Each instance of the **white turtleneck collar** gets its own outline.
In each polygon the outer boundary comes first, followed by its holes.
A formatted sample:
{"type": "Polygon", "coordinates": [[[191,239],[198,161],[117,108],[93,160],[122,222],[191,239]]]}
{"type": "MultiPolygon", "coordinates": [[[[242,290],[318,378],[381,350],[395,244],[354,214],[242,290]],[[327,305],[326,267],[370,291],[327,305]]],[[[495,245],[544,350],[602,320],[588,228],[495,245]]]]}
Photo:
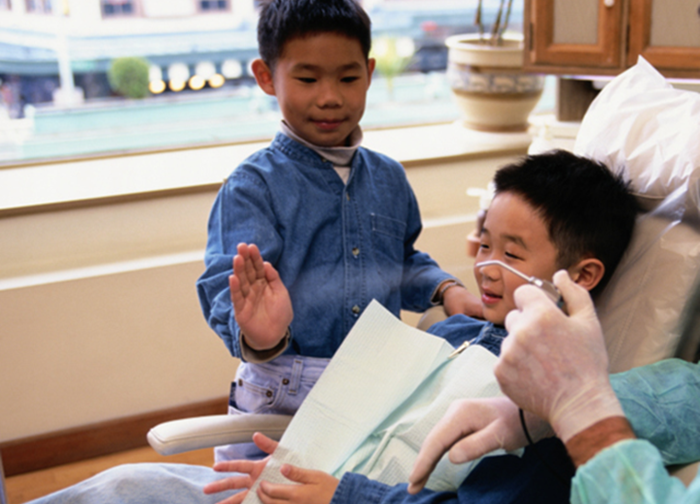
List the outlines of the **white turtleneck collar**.
{"type": "Polygon", "coordinates": [[[362,142],[363,134],[359,125],[349,134],[349,146],[329,147],[324,147],[315,145],[307,141],[295,134],[285,122],[281,120],[281,130],[283,134],[313,150],[320,156],[333,164],[336,171],[346,184],[348,179],[350,170],[350,163],[355,152],[362,142]]]}

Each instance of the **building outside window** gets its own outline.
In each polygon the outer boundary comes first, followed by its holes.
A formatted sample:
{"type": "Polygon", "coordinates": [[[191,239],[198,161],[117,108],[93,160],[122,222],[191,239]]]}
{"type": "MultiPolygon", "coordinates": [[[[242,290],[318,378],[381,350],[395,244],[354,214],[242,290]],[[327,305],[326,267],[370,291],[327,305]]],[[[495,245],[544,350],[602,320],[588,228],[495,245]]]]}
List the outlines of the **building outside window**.
{"type": "MultiPolygon", "coordinates": [[[[25,0],[26,10],[31,13],[50,13],[52,10],[52,4],[51,0],[25,0]]],[[[9,0],[7,2],[9,5],[9,0]]]]}
{"type": "Polygon", "coordinates": [[[228,0],[199,0],[199,7],[202,12],[208,12],[225,11],[229,9],[229,4],[228,0]]]}
{"type": "Polygon", "coordinates": [[[123,16],[131,16],[135,14],[134,0],[102,0],[102,13],[104,17],[123,16]]]}

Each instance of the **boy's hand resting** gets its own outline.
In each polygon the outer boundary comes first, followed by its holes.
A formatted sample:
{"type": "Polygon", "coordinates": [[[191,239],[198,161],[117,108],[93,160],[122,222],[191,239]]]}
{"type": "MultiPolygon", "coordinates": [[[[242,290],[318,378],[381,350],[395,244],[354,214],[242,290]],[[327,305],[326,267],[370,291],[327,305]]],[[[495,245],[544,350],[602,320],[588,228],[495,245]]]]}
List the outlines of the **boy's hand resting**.
{"type": "MultiPolygon", "coordinates": [[[[258,490],[258,495],[263,504],[270,504],[283,502],[305,504],[329,504],[340,480],[324,472],[308,470],[286,464],[281,467],[281,473],[290,480],[299,484],[292,485],[284,484],[274,484],[262,481],[258,490]]],[[[224,472],[237,472],[242,474],[223,479],[206,485],[203,490],[205,494],[212,494],[228,490],[244,490],[219,502],[218,504],[241,504],[250,489],[262,472],[270,457],[258,461],[236,460],[216,463],[213,467],[215,471],[224,472]]],[[[272,454],[277,446],[277,442],[260,433],[255,433],[252,438],[256,446],[266,453],[272,454]]]]}
{"type": "Polygon", "coordinates": [[[443,306],[448,316],[459,314],[464,314],[471,317],[483,319],[483,308],[480,297],[470,292],[465,288],[458,285],[446,290],[443,295],[443,306]]]}
{"type": "MultiPolygon", "coordinates": [[[[239,504],[243,502],[249,490],[255,482],[265,467],[270,457],[268,456],[262,460],[252,461],[243,459],[219,462],[214,465],[213,469],[218,472],[236,472],[241,474],[225,478],[208,484],[203,489],[204,494],[212,494],[230,490],[244,489],[244,490],[230,497],[219,502],[218,504],[239,504]]],[[[253,440],[257,447],[266,453],[272,454],[279,443],[260,433],[253,434],[253,440]]]]}
{"type": "Polygon", "coordinates": [[[229,278],[229,283],[236,321],[245,337],[246,344],[253,350],[267,350],[275,347],[284,336],[293,318],[293,311],[290,296],[278,273],[270,263],[264,262],[257,246],[241,243],[237,248],[238,253],[233,260],[233,274],[229,278]]]}
{"type": "Polygon", "coordinates": [[[280,470],[282,475],[288,479],[299,484],[275,484],[263,481],[258,488],[258,496],[263,504],[295,503],[300,504],[329,504],[339,483],[338,479],[322,471],[304,469],[286,464],[280,470]]]}

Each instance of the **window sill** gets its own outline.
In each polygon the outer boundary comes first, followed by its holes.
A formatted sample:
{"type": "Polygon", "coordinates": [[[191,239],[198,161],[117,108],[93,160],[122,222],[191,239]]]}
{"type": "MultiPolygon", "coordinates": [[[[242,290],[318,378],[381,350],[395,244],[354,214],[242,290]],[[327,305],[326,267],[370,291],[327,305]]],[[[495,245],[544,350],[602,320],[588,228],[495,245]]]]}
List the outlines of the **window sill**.
{"type": "MultiPolygon", "coordinates": [[[[237,165],[248,156],[268,144],[267,141],[203,146],[134,153],[123,153],[105,156],[10,165],[0,170],[0,217],[74,207],[87,206],[109,202],[215,190],[237,165]]],[[[436,162],[473,158],[526,150],[532,140],[530,133],[488,133],[469,130],[456,123],[443,124],[371,130],[365,132],[364,146],[398,159],[406,168],[436,162]]]]}

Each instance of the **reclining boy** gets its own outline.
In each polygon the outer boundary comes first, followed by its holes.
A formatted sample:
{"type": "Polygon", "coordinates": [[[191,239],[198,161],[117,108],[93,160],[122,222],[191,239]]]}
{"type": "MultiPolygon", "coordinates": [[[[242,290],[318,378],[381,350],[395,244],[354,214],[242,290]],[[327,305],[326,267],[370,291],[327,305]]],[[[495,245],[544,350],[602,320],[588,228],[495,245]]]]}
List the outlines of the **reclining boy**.
{"type": "MultiPolygon", "coordinates": [[[[481,231],[481,240],[474,271],[479,286],[486,321],[480,321],[458,314],[431,327],[429,332],[444,337],[455,346],[472,339],[497,355],[506,333],[503,324],[507,313],[514,308],[513,293],[525,281],[516,275],[495,265],[480,267],[480,263],[493,260],[501,261],[529,276],[550,280],[557,270],[564,268],[575,282],[594,293],[600,291],[612,275],[631,238],[637,210],[636,202],[621,179],[613,175],[605,166],[563,151],[558,151],[529,157],[498,170],[494,179],[496,191],[481,231]]],[[[568,502],[568,486],[552,480],[552,475],[537,457],[543,454],[560,465],[567,453],[555,438],[539,442],[535,454],[527,450],[522,458],[511,455],[489,457],[481,461],[455,494],[424,489],[418,496],[409,496],[405,484],[390,487],[355,473],[345,473],[340,480],[322,472],[287,466],[283,467],[283,475],[300,485],[281,485],[262,482],[258,493],[262,502],[330,502],[334,504],[364,502],[443,502],[568,502]]],[[[219,494],[224,491],[248,489],[261,471],[265,461],[238,460],[218,463],[213,468],[159,464],[142,464],[114,469],[62,492],[62,498],[36,501],[43,503],[129,502],[210,503],[224,498],[227,503],[241,503],[247,492],[219,494]],[[236,472],[241,473],[217,481],[217,472],[236,472]],[[115,496],[129,487],[130,498],[115,496]],[[207,495],[197,493],[204,485],[207,495]]],[[[261,449],[270,452],[277,444],[257,434],[255,441],[261,449]]]]}

